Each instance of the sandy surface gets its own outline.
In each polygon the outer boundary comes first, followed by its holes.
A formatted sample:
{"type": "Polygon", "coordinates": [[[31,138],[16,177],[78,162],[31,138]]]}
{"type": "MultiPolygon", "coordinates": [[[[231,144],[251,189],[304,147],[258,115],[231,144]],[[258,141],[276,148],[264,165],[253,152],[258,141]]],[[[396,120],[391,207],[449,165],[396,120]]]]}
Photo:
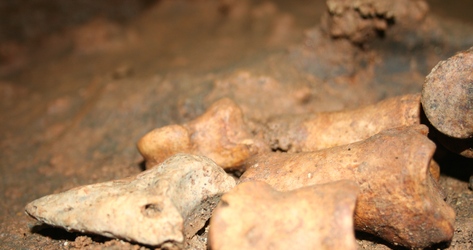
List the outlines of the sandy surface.
{"type": "MultiPolygon", "coordinates": [[[[215,100],[227,96],[239,103],[247,116],[260,121],[274,115],[336,110],[368,104],[390,96],[420,91],[425,76],[437,62],[473,44],[473,22],[465,12],[473,7],[470,2],[461,5],[454,1],[446,7],[439,5],[442,1],[432,0],[431,14],[447,32],[442,33],[439,44],[426,43],[399,56],[387,49],[378,50],[373,58],[379,67],[367,68],[355,67],[348,69],[358,73],[350,76],[334,73],[321,78],[311,56],[323,47],[309,49],[315,35],[314,31],[325,8],[324,1],[273,1],[169,1],[147,2],[130,8],[131,12],[124,11],[110,14],[107,6],[98,14],[94,12],[70,23],[60,21],[72,15],[58,15],[23,23],[14,15],[9,16],[8,29],[19,23],[25,27],[42,24],[18,37],[8,33],[0,41],[0,142],[0,244],[3,249],[147,249],[140,245],[96,236],[73,233],[39,224],[24,214],[24,206],[29,202],[47,194],[60,192],[76,186],[115,179],[139,173],[144,169],[143,160],[136,149],[138,139],[153,128],[188,121],[200,114],[215,100]],[[391,68],[406,64],[404,58],[416,65],[393,72],[391,68]],[[65,25],[46,26],[52,19],[65,25]]],[[[438,158],[442,173],[440,182],[457,214],[455,236],[450,246],[438,246],[449,249],[471,249],[473,245],[473,192],[468,187],[468,181],[473,172],[473,161],[452,155],[439,149],[438,158]]],[[[360,249],[390,249],[394,246],[360,233],[358,237],[360,249]]],[[[0,11],[12,10],[0,5],[0,11]]],[[[27,13],[31,7],[23,6],[27,13]]]]}

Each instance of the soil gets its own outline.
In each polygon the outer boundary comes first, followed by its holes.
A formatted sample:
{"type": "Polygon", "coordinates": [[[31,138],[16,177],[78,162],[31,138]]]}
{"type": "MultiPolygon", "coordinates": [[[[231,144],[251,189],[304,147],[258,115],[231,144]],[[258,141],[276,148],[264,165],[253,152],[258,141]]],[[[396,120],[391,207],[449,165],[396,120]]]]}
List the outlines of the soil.
{"type": "MultiPolygon", "coordinates": [[[[136,142],[151,129],[169,124],[186,122],[203,113],[210,104],[222,97],[230,97],[238,103],[248,118],[263,121],[274,115],[295,114],[353,108],[396,95],[419,92],[425,77],[436,63],[473,44],[473,20],[471,16],[472,1],[430,1],[429,22],[421,29],[413,24],[398,32],[404,36],[374,40],[366,47],[354,45],[348,41],[319,39],[324,35],[318,28],[322,15],[326,10],[325,1],[304,0],[292,1],[275,0],[219,1],[129,1],[109,0],[94,4],[89,1],[76,1],[68,4],[53,0],[48,2],[31,0],[19,2],[0,2],[0,16],[7,21],[0,24],[0,219],[0,245],[2,249],[146,249],[151,248],[130,242],[70,232],[40,224],[23,213],[26,203],[42,196],[63,191],[77,186],[116,179],[136,174],[144,170],[144,162],[136,148],[136,142]]],[[[436,158],[441,168],[440,184],[457,215],[453,242],[434,247],[449,249],[473,249],[473,191],[468,188],[473,171],[473,161],[450,153],[439,146],[436,158]]],[[[360,249],[395,249],[400,248],[366,234],[356,233],[360,249]]]]}

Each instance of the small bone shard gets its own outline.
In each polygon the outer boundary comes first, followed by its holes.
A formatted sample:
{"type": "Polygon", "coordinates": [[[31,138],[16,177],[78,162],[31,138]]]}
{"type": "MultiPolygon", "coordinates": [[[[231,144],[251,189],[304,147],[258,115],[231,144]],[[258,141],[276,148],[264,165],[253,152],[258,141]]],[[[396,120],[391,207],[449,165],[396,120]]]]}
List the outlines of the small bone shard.
{"type": "Polygon", "coordinates": [[[265,152],[270,150],[261,140],[254,137],[245,122],[240,108],[231,100],[226,98],[216,102],[202,115],[189,123],[182,125],[172,125],[156,129],[145,135],[138,143],[138,149],[145,159],[148,168],[160,163],[169,157],[177,153],[188,153],[207,156],[224,169],[232,169],[241,165],[247,158],[260,152],[265,152]]]}
{"type": "Polygon", "coordinates": [[[450,241],[453,236],[454,210],[445,202],[441,191],[428,172],[429,165],[436,146],[425,136],[429,130],[423,125],[416,126],[397,128],[386,130],[363,141],[355,143],[313,152],[297,153],[272,153],[256,156],[248,162],[247,170],[240,178],[240,182],[253,181],[265,181],[274,188],[281,191],[291,190],[306,186],[346,179],[353,180],[359,185],[360,189],[355,212],[355,229],[376,235],[393,243],[409,247],[426,247],[436,243],[450,241]]]}
{"type": "Polygon", "coordinates": [[[310,186],[287,192],[278,192],[263,182],[248,182],[240,184],[231,191],[223,196],[219,204],[214,211],[211,220],[209,234],[209,241],[211,249],[215,250],[224,249],[357,249],[354,234],[353,217],[358,189],[357,185],[351,181],[340,181],[327,184],[310,186]]]}
{"type": "Polygon", "coordinates": [[[315,113],[310,115],[284,116],[270,120],[267,125],[269,130],[264,134],[273,149],[291,152],[307,152],[347,144],[366,139],[386,129],[411,125],[420,124],[420,95],[416,94],[411,94],[387,99],[378,103],[352,110],[348,110],[336,112],[315,113]]]}
{"type": "Polygon", "coordinates": [[[28,204],[25,209],[30,216],[42,222],[74,231],[93,233],[109,237],[119,238],[154,246],[169,242],[182,246],[186,240],[191,238],[203,227],[210,217],[212,211],[219,201],[222,194],[232,189],[235,185],[235,181],[213,162],[205,157],[182,154],[178,154],[159,165],[134,177],[74,188],[68,191],[43,197],[28,204]]]}

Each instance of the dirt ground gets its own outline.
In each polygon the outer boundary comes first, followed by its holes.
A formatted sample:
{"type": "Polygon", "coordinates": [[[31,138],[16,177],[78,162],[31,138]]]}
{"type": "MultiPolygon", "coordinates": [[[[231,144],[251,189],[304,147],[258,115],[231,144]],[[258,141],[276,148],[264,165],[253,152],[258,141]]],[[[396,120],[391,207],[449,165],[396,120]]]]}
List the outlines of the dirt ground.
{"type": "MultiPolygon", "coordinates": [[[[471,16],[472,1],[430,1],[429,22],[420,27],[402,27],[361,48],[344,41],[323,40],[318,29],[322,14],[326,12],[325,1],[321,0],[174,1],[127,1],[109,0],[94,4],[85,0],[67,4],[62,1],[31,1],[20,2],[5,1],[0,4],[0,138],[0,249],[149,249],[138,244],[91,235],[73,233],[39,224],[24,213],[25,205],[36,198],[82,185],[111,180],[139,173],[144,169],[143,160],[136,148],[136,142],[151,129],[169,124],[186,122],[204,112],[205,108],[221,97],[230,97],[238,103],[247,117],[261,121],[275,115],[349,109],[401,94],[420,92],[425,77],[437,62],[473,45],[473,20],[471,16]]],[[[473,172],[473,161],[453,154],[439,147],[436,157],[442,172],[440,183],[447,196],[447,201],[456,211],[455,235],[451,243],[434,247],[444,249],[473,249],[473,191],[467,187],[473,172]]],[[[359,249],[396,249],[400,248],[365,234],[357,233],[359,249]]]]}

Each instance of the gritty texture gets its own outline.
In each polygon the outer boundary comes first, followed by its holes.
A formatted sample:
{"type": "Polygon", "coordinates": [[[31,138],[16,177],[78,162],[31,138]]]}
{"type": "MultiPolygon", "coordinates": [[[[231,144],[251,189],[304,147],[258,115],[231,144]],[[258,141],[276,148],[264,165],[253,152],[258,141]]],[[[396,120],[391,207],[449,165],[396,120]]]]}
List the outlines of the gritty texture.
{"type": "Polygon", "coordinates": [[[78,231],[84,233],[93,233],[109,237],[119,238],[155,246],[168,242],[181,246],[187,238],[192,238],[204,225],[209,218],[213,209],[217,204],[222,194],[230,190],[235,184],[234,180],[210,160],[204,157],[178,154],[154,168],[129,178],[75,188],[59,194],[53,194],[36,200],[28,204],[25,209],[28,214],[38,220],[47,224],[64,228],[70,231],[78,231]]]}
{"type": "Polygon", "coordinates": [[[447,60],[439,62],[432,70],[430,74],[426,77],[422,92],[422,102],[425,113],[427,117],[434,127],[444,134],[454,138],[465,139],[473,137],[473,48],[459,53],[447,60]]]}
{"type": "Polygon", "coordinates": [[[434,128],[435,136],[440,143],[447,148],[452,151],[466,157],[473,158],[473,47],[467,50],[460,52],[446,60],[438,63],[426,78],[423,87],[421,100],[424,112],[429,122],[434,128]]]}
{"type": "Polygon", "coordinates": [[[323,185],[310,186],[286,192],[278,192],[263,182],[248,182],[240,184],[223,196],[211,219],[209,235],[210,248],[215,250],[226,249],[356,249],[353,224],[353,214],[358,190],[358,186],[352,181],[341,181],[323,185]]]}
{"type": "Polygon", "coordinates": [[[418,24],[423,22],[428,11],[428,6],[425,0],[400,0],[396,1],[384,0],[360,0],[356,1],[348,0],[327,0],[328,13],[322,20],[322,27],[325,28],[330,35],[337,38],[344,38],[356,44],[363,44],[371,41],[387,31],[396,23],[396,27],[405,27],[407,22],[415,22],[418,24]]]}
{"type": "Polygon", "coordinates": [[[355,228],[376,235],[393,243],[409,247],[427,247],[433,244],[452,240],[455,211],[446,203],[437,183],[433,180],[428,171],[429,165],[436,146],[426,137],[427,129],[423,124],[411,127],[396,128],[384,131],[364,141],[314,152],[300,153],[273,153],[256,157],[249,162],[249,168],[240,178],[240,182],[253,181],[265,181],[277,190],[286,191],[310,185],[326,183],[333,181],[345,179],[353,180],[360,186],[360,191],[355,212],[355,228]]]}
{"type": "MultiPolygon", "coordinates": [[[[232,98],[242,109],[245,116],[251,118],[352,109],[394,96],[420,92],[425,77],[438,62],[472,46],[473,42],[472,1],[456,0],[428,0],[430,9],[424,22],[404,22],[399,18],[382,36],[374,38],[361,49],[346,39],[333,39],[319,29],[320,15],[328,11],[324,0],[266,1],[245,0],[197,1],[149,1],[145,9],[123,23],[107,17],[122,13],[107,1],[50,1],[0,1],[0,13],[6,22],[0,22],[0,33],[7,26],[15,25],[9,32],[17,37],[23,34],[36,35],[34,40],[9,40],[9,35],[0,35],[0,175],[0,242],[4,249],[155,249],[149,246],[41,225],[24,213],[24,207],[30,201],[49,194],[62,192],[73,187],[119,179],[140,173],[145,167],[142,157],[136,149],[136,142],[149,131],[172,124],[183,124],[201,115],[215,101],[226,96],[232,98]],[[37,31],[43,28],[57,28],[57,23],[64,24],[57,32],[42,34],[37,31]],[[106,10],[106,15],[91,16],[99,9],[106,10]],[[85,18],[79,23],[70,20],[75,17],[85,18]],[[85,42],[88,34],[93,42],[85,42]]],[[[456,211],[455,234],[451,245],[442,245],[437,248],[472,250],[472,191],[468,189],[468,179],[473,173],[473,160],[458,156],[437,145],[436,159],[441,169],[440,186],[446,191],[447,201],[456,211]]],[[[358,235],[360,249],[396,249],[400,248],[382,239],[358,235]]],[[[135,11],[136,2],[120,1],[120,10],[135,11]]],[[[197,237],[205,236],[205,229],[197,237]]]]}

